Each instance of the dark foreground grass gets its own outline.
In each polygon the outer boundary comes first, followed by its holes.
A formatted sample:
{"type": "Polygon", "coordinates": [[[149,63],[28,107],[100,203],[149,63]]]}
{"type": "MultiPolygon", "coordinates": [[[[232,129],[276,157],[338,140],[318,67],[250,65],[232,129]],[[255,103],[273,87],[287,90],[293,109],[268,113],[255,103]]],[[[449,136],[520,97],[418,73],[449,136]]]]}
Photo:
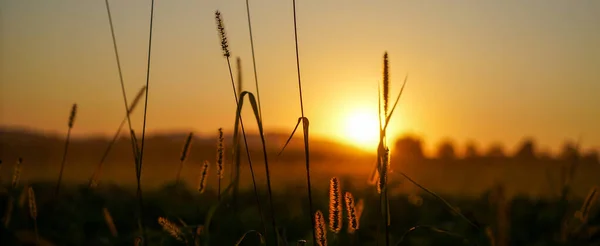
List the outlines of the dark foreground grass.
{"type": "MultiPolygon", "coordinates": [[[[42,245],[133,245],[139,230],[136,220],[137,200],[135,190],[113,185],[104,185],[90,191],[86,185],[66,187],[56,200],[53,196],[53,185],[49,183],[37,183],[32,185],[36,192],[38,208],[37,222],[42,245]],[[113,236],[102,211],[105,207],[110,213],[119,235],[113,236]]],[[[208,190],[202,194],[177,186],[173,182],[159,189],[144,191],[144,218],[148,245],[186,245],[170,236],[158,223],[158,217],[164,217],[176,224],[187,238],[189,245],[194,245],[194,237],[200,225],[199,245],[234,245],[249,230],[262,230],[253,190],[242,191],[237,199],[240,204],[236,215],[227,197],[217,208],[217,190],[208,190]]],[[[420,197],[390,194],[391,219],[390,238],[393,245],[494,245],[486,233],[478,231],[451,212],[439,205],[436,200],[424,194],[420,197]]],[[[561,240],[564,215],[572,216],[583,201],[571,201],[566,212],[559,200],[535,200],[525,197],[517,197],[509,201],[507,245],[600,245],[600,219],[597,215],[589,219],[587,229],[576,235],[569,235],[569,240],[561,240]]],[[[278,212],[277,221],[279,232],[289,245],[295,245],[298,240],[304,239],[310,242],[312,238],[312,231],[305,194],[295,187],[281,187],[273,193],[273,202],[278,212]]],[[[328,245],[375,245],[380,231],[379,196],[372,191],[372,186],[362,189],[349,189],[357,199],[365,199],[365,209],[360,219],[360,228],[353,234],[348,233],[347,215],[345,210],[342,231],[338,234],[328,233],[328,245]]],[[[29,216],[29,208],[20,196],[24,186],[11,191],[15,197],[13,215],[8,228],[2,228],[0,245],[29,245],[25,242],[35,243],[34,222],[29,216]]],[[[456,197],[449,199],[461,212],[484,228],[489,228],[496,235],[498,218],[491,194],[487,193],[476,199],[456,197]]],[[[328,189],[315,189],[313,193],[315,209],[327,212],[328,202],[328,189]]],[[[260,245],[260,239],[257,233],[248,233],[239,245],[260,245]]],[[[0,203],[3,212],[6,208],[9,193],[5,191],[1,194],[0,203]]],[[[260,200],[268,199],[266,191],[260,191],[260,200]]]]}

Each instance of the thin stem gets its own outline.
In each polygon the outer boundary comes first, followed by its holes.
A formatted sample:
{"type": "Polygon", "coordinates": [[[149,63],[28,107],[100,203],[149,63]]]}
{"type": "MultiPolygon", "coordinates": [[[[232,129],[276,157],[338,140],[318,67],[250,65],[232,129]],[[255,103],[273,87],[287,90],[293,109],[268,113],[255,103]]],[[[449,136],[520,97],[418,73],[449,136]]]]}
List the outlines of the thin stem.
{"type": "MultiPolygon", "coordinates": [[[[313,243],[317,243],[316,230],[316,226],[315,221],[312,215],[314,214],[311,186],[310,171],[309,152],[308,133],[307,124],[303,124],[305,152],[306,173],[307,177],[307,187],[309,202],[309,212],[311,219],[311,225],[313,237],[313,243]]],[[[303,120],[307,120],[304,114],[303,98],[300,67],[299,58],[299,49],[297,29],[296,3],[296,0],[293,0],[293,8],[294,30],[295,48],[297,69],[298,85],[300,102],[301,114],[303,120]]]]}
{"type": "Polygon", "coordinates": [[[69,127],[65,143],[63,155],[62,159],[61,166],[57,183],[55,190],[55,197],[58,196],[63,175],[64,168],[66,161],[66,157],[67,157],[69,142],[70,144],[71,127],[69,127]]]}
{"type": "Polygon", "coordinates": [[[104,152],[102,156],[98,166],[89,182],[88,187],[92,187],[93,183],[98,181],[100,176],[101,171],[104,163],[110,151],[118,139],[119,136],[122,129],[127,121],[127,117],[126,116],[120,124],[116,132],[111,141],[104,152]]]}
{"type": "Polygon", "coordinates": [[[126,93],[126,89],[125,89],[123,76],[122,69],[120,61],[120,57],[118,51],[115,32],[114,31],[114,27],[112,19],[112,16],[109,3],[108,0],[105,0],[105,6],[106,6],[109,23],[111,34],[113,45],[118,72],[121,88],[124,104],[124,106],[126,110],[126,117],[128,124],[129,129],[131,132],[132,128],[131,119],[130,120],[128,102],[126,93]]]}
{"type": "MultiPolygon", "coordinates": [[[[141,186],[141,173],[143,165],[143,156],[145,144],[145,138],[147,119],[148,100],[149,88],[149,83],[151,63],[152,39],[153,29],[154,9],[154,5],[155,1],[153,0],[151,2],[151,9],[149,25],[148,55],[147,60],[146,85],[145,98],[143,119],[142,140],[139,157],[138,170],[136,170],[137,174],[137,188],[138,198],[140,213],[140,217],[144,218],[143,217],[143,206],[141,186]]],[[[147,245],[147,236],[145,235],[145,231],[142,226],[142,231],[144,234],[144,245],[147,245]]]]}
{"type": "Polygon", "coordinates": [[[36,240],[36,244],[39,245],[40,245],[39,231],[38,230],[37,219],[34,218],[34,228],[36,240]]]}
{"type": "Polygon", "coordinates": [[[252,28],[251,21],[251,17],[249,5],[249,0],[246,0],[246,5],[248,24],[249,33],[251,48],[252,56],[252,60],[254,73],[254,77],[256,90],[258,105],[259,112],[259,116],[262,121],[262,110],[258,83],[257,72],[255,56],[255,52],[254,45],[252,28]]]}
{"type": "MultiPolygon", "coordinates": [[[[249,164],[253,185],[254,190],[260,218],[261,218],[261,225],[263,228],[264,233],[265,231],[265,236],[267,236],[266,231],[267,233],[266,227],[264,222],[264,218],[262,210],[260,203],[259,195],[256,183],[255,174],[254,172],[248,145],[247,139],[243,122],[241,115],[240,115],[239,119],[245,146],[247,156],[249,164]]],[[[230,76],[233,91],[236,104],[236,106],[239,105],[239,102],[236,88],[234,80],[229,57],[227,56],[226,58],[230,76]]]]}

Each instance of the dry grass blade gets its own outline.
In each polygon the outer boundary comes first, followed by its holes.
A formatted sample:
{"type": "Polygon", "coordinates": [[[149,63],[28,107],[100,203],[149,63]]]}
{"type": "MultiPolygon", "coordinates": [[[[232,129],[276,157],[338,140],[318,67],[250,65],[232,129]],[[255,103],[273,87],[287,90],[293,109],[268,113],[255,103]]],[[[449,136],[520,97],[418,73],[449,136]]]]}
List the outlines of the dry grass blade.
{"type": "Polygon", "coordinates": [[[104,208],[103,209],[103,215],[106,223],[113,237],[117,237],[118,235],[118,233],[112,217],[110,213],[106,207],[104,208]]]}
{"type": "Polygon", "coordinates": [[[260,245],[265,245],[265,240],[262,234],[258,231],[254,230],[250,230],[250,231],[245,232],[242,236],[235,244],[235,246],[239,246],[245,239],[248,234],[253,233],[257,234],[257,237],[258,235],[260,241],[260,245]]]}

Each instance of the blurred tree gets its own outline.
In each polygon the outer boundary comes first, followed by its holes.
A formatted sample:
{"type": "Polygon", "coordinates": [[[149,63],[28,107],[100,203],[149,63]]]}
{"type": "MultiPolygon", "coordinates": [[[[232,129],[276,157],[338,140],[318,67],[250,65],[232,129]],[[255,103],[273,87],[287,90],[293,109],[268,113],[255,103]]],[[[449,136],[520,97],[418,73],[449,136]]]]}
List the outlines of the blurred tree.
{"type": "Polygon", "coordinates": [[[505,151],[503,145],[499,143],[495,143],[490,146],[485,155],[487,156],[485,157],[496,158],[502,158],[506,157],[505,151]]]}
{"type": "Polygon", "coordinates": [[[456,158],[455,150],[454,145],[452,141],[447,139],[448,140],[444,140],[438,145],[437,152],[437,158],[445,160],[451,160],[456,158]]]}
{"type": "Polygon", "coordinates": [[[410,135],[405,135],[397,140],[395,144],[395,157],[404,160],[420,160],[424,159],[424,155],[422,146],[423,144],[421,139],[416,136],[410,135]]]}
{"type": "Polygon", "coordinates": [[[578,147],[579,148],[577,144],[571,141],[565,141],[563,144],[559,157],[560,159],[565,160],[572,161],[577,159],[580,155],[579,151],[578,147]]]}
{"type": "Polygon", "coordinates": [[[476,143],[473,141],[468,141],[465,147],[465,151],[464,158],[467,159],[473,159],[479,157],[479,152],[476,143]]]}
{"type": "Polygon", "coordinates": [[[514,156],[515,158],[523,160],[531,160],[536,159],[536,145],[533,139],[531,138],[525,138],[522,142],[520,146],[514,156]]]}
{"type": "Polygon", "coordinates": [[[582,162],[589,164],[598,165],[600,165],[600,159],[599,154],[597,150],[589,150],[583,155],[582,160],[583,158],[582,162]]]}

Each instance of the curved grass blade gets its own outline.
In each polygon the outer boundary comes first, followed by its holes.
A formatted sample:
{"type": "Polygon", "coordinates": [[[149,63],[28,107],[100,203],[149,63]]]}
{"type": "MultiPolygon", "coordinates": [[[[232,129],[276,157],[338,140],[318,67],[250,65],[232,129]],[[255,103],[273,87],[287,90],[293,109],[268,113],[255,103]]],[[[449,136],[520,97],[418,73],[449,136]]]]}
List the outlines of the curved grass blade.
{"type": "Polygon", "coordinates": [[[258,105],[255,96],[251,92],[245,91],[241,93],[236,111],[236,117],[234,129],[234,143],[238,141],[239,137],[239,129],[241,117],[241,111],[243,106],[244,98],[247,95],[252,108],[258,127],[261,140],[263,155],[265,166],[267,185],[267,189],[271,211],[271,215],[273,235],[275,235],[275,241],[277,241],[277,231],[273,201],[271,183],[266,146],[264,135],[264,131],[262,121],[259,114],[258,105]]]}
{"type": "Polygon", "coordinates": [[[245,232],[241,238],[236,242],[235,246],[239,246],[244,240],[249,233],[256,233],[259,237],[260,241],[260,245],[266,245],[265,240],[262,234],[259,232],[255,230],[251,230],[246,232],[245,232]]]}
{"type": "Polygon", "coordinates": [[[476,229],[480,231],[480,227],[475,223],[469,219],[443,198],[432,191],[419,184],[404,173],[403,172],[399,172],[400,174],[412,183],[418,187],[431,195],[437,199],[441,202],[453,212],[457,214],[458,215],[476,229]]]}
{"type": "Polygon", "coordinates": [[[294,129],[284,145],[281,150],[278,154],[279,157],[283,152],[287,146],[290,142],[299,126],[301,122],[302,120],[303,122],[303,117],[299,117],[298,120],[297,124],[296,124],[294,129]]]}
{"type": "Polygon", "coordinates": [[[420,225],[413,227],[406,231],[401,237],[396,246],[398,246],[402,244],[408,235],[415,231],[419,229],[426,229],[432,232],[443,234],[452,237],[456,238],[461,239],[467,244],[470,244],[468,239],[463,236],[459,234],[444,230],[433,226],[425,225],[420,225]]]}

